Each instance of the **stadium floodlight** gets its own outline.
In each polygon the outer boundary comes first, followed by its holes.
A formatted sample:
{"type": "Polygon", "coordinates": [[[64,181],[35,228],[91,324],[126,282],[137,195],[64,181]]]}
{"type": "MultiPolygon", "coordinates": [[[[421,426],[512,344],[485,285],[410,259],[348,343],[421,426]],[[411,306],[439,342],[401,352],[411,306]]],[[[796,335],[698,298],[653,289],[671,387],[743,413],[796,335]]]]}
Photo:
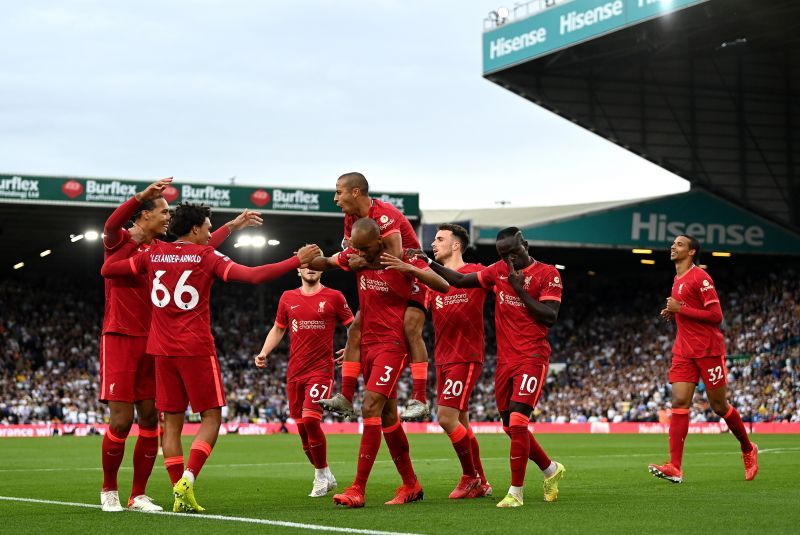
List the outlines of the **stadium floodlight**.
{"type": "Polygon", "coordinates": [[[645,265],[653,265],[655,264],[655,260],[649,259],[641,259],[640,262],[645,265]]]}
{"type": "Polygon", "coordinates": [[[84,236],[87,240],[92,241],[94,241],[98,239],[99,235],[97,231],[91,230],[86,232],[85,232],[84,236]]]}
{"type": "Polygon", "coordinates": [[[20,262],[16,264],[13,267],[14,270],[17,270],[23,267],[24,267],[24,262],[20,262]]]}
{"type": "Polygon", "coordinates": [[[262,236],[258,235],[259,236],[254,236],[252,237],[251,246],[254,247],[261,248],[265,246],[266,244],[266,240],[267,239],[262,236]]]}
{"type": "Polygon", "coordinates": [[[565,266],[560,264],[555,264],[554,267],[559,270],[564,270],[565,268],[565,266]]]}
{"type": "Polygon", "coordinates": [[[40,253],[40,257],[44,258],[52,253],[52,251],[48,249],[41,252],[40,253]]]}
{"type": "Polygon", "coordinates": [[[503,6],[497,8],[496,12],[501,22],[508,18],[509,14],[509,9],[503,6]]]}
{"type": "Polygon", "coordinates": [[[271,239],[266,243],[271,246],[276,246],[280,244],[280,241],[276,239],[271,239]]]}
{"type": "Polygon", "coordinates": [[[248,235],[243,235],[238,237],[238,239],[235,245],[239,247],[248,247],[252,245],[252,240],[253,240],[252,236],[248,235]]]}
{"type": "Polygon", "coordinates": [[[82,234],[78,234],[80,235],[70,235],[70,241],[74,243],[84,238],[84,235],[82,234]]]}
{"type": "Polygon", "coordinates": [[[642,254],[647,255],[652,254],[653,251],[650,249],[645,249],[636,248],[632,249],[632,254],[642,254]]]}
{"type": "Polygon", "coordinates": [[[595,276],[596,274],[596,272],[592,270],[588,270],[590,271],[587,271],[587,275],[590,276],[595,276]]]}
{"type": "Polygon", "coordinates": [[[727,258],[732,256],[733,255],[729,252],[713,251],[712,254],[713,257],[723,257],[727,258]]]}
{"type": "Polygon", "coordinates": [[[709,267],[705,264],[699,264],[698,268],[699,266],[702,269],[706,269],[709,267]]]}

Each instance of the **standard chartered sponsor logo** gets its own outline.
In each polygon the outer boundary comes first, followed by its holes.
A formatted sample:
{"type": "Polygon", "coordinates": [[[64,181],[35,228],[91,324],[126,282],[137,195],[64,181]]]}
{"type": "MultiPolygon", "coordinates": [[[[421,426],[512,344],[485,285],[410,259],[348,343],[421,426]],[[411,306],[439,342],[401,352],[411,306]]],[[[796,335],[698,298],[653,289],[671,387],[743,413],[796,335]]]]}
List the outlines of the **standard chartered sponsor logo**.
{"type": "Polygon", "coordinates": [[[13,177],[0,180],[0,198],[31,199],[39,199],[39,180],[31,179],[24,179],[18,176],[13,177]]]}
{"type": "Polygon", "coordinates": [[[231,206],[231,190],[228,188],[223,188],[212,186],[195,187],[190,185],[183,185],[181,191],[182,200],[189,202],[201,202],[208,205],[218,207],[227,207],[231,206]]]}
{"type": "Polygon", "coordinates": [[[547,30],[543,26],[536,29],[510,38],[501,37],[490,42],[489,47],[489,51],[490,59],[496,59],[511,53],[520,51],[537,45],[546,42],[547,36],[547,30]]]}
{"type": "Polygon", "coordinates": [[[615,17],[622,16],[624,12],[624,7],[623,0],[615,0],[589,10],[583,11],[571,11],[561,16],[559,27],[561,36],[585,28],[605,21],[615,17]]]}
{"type": "Polygon", "coordinates": [[[122,202],[136,194],[136,184],[127,184],[119,181],[101,182],[89,179],[86,183],[86,201],[93,201],[122,202]]]}
{"type": "Polygon", "coordinates": [[[635,241],[646,240],[652,242],[665,242],[673,240],[676,236],[687,234],[697,238],[701,243],[709,245],[740,245],[745,244],[756,247],[764,246],[765,231],[763,227],[756,225],[746,227],[740,224],[732,224],[728,225],[713,223],[686,222],[669,219],[667,214],[652,213],[644,215],[640,212],[634,212],[632,216],[631,239],[635,241]]]}
{"type": "Polygon", "coordinates": [[[294,191],[286,191],[279,189],[274,189],[272,193],[272,208],[277,209],[299,211],[320,211],[320,204],[319,193],[312,193],[298,189],[294,191]]]}

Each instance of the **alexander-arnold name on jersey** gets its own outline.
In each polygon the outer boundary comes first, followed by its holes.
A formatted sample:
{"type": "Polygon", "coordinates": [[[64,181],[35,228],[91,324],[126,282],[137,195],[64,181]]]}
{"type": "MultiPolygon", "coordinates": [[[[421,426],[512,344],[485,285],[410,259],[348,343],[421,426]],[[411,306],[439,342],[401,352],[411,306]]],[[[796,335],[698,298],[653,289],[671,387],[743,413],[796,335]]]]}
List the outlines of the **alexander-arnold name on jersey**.
{"type": "Polygon", "coordinates": [[[202,259],[201,255],[193,254],[153,254],[151,257],[151,262],[156,263],[200,263],[202,259]]]}

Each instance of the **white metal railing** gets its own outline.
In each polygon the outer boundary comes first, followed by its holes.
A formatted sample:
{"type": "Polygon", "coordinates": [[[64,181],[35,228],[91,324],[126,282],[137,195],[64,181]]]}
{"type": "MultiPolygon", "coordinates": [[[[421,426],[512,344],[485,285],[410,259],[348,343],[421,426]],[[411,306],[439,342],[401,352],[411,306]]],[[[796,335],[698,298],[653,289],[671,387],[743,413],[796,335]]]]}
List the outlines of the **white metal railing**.
{"type": "Polygon", "coordinates": [[[575,0],[529,0],[525,2],[516,3],[510,8],[500,7],[490,12],[484,20],[484,31],[489,31],[513,21],[525,18],[558,5],[574,1],[575,0]]]}

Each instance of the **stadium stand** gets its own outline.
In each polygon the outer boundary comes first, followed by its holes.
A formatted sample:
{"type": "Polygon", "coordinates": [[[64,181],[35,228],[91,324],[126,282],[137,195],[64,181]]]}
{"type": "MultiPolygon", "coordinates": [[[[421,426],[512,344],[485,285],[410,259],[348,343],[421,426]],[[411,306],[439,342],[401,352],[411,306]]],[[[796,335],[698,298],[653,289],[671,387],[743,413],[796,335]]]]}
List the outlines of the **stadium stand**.
{"type": "MultiPolygon", "coordinates": [[[[624,291],[627,283],[592,285],[590,278],[574,281],[560,323],[551,331],[553,362],[566,364],[554,367],[534,418],[538,422],[665,421],[669,395],[667,376],[674,329],[656,315],[664,294],[664,281],[637,282],[637,292],[624,291]]],[[[95,285],[64,287],[45,282],[36,285],[7,281],[0,284],[0,424],[49,422],[80,423],[105,422],[107,408],[97,401],[98,377],[98,344],[102,310],[102,291],[95,285]]],[[[722,292],[729,357],[728,375],[734,400],[746,421],[800,421],[800,278],[795,270],[787,269],[754,279],[744,275],[717,281],[726,291],[722,292]]],[[[228,400],[226,421],[285,422],[288,412],[284,382],[287,360],[288,339],[284,341],[264,371],[254,367],[251,360],[260,347],[273,318],[279,292],[266,295],[261,319],[257,295],[237,287],[218,292],[213,301],[213,323],[228,400]]],[[[490,298],[486,311],[487,365],[473,396],[473,421],[492,421],[498,418],[493,399],[494,348],[493,305],[490,298]]],[[[691,421],[716,421],[701,391],[696,395],[691,421]]],[[[410,392],[410,381],[401,381],[399,396],[404,400],[410,392]]],[[[344,347],[345,331],[337,330],[335,347],[344,347]]],[[[429,326],[425,337],[432,344],[432,333],[429,326]]]]}

